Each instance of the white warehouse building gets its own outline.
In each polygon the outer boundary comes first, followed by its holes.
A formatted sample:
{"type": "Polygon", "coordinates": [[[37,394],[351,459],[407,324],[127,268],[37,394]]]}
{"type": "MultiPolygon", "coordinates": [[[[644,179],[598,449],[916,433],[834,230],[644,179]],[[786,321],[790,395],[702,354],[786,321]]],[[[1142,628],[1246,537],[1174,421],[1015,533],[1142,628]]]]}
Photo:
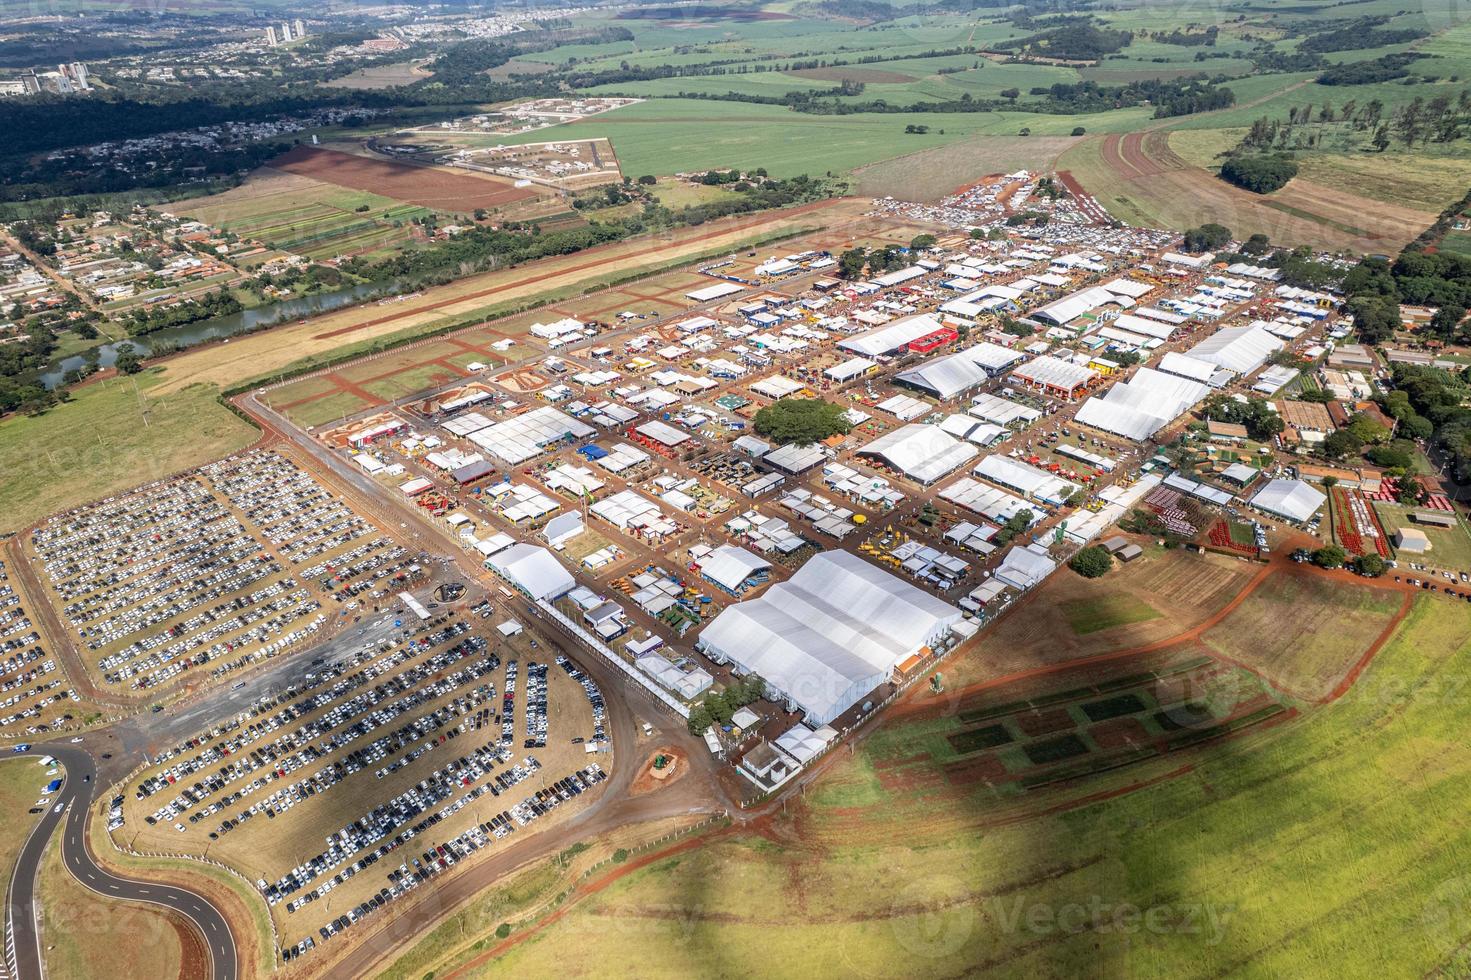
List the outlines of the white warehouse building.
{"type": "Polygon", "coordinates": [[[832,721],[893,675],[900,664],[944,639],[962,616],[960,610],[850,553],[831,550],[814,556],[790,580],[774,585],[761,597],[728,607],[702,631],[697,646],[717,661],[734,663],[742,672],[754,672],[806,714],[810,723],[821,725],[832,721]]]}

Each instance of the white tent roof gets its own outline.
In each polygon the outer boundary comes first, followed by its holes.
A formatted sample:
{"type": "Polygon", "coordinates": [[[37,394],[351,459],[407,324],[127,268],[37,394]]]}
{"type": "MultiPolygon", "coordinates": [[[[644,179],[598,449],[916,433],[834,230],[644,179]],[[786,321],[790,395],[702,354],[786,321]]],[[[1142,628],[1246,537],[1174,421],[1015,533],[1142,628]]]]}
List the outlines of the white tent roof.
{"type": "Polygon", "coordinates": [[[1102,396],[1090,398],[1079,410],[1075,418],[1078,423],[1135,440],[1147,438],[1206,396],[1209,390],[1207,386],[1196,381],[1148,368],[1141,368],[1128,382],[1116,384],[1102,396]]]}
{"type": "Polygon", "coordinates": [[[1239,374],[1247,374],[1259,367],[1274,353],[1285,346],[1284,342],[1259,325],[1251,325],[1224,328],[1187,351],[1190,357],[1209,362],[1239,374]]]}
{"type": "Polygon", "coordinates": [[[575,580],[547,549],[525,543],[518,543],[492,556],[489,561],[493,567],[534,599],[554,599],[571,591],[575,586],[575,580]]]}
{"type": "Polygon", "coordinates": [[[732,592],[737,591],[747,579],[758,572],[771,569],[770,563],[743,548],[726,544],[719,547],[701,560],[701,572],[708,578],[732,592]]]}
{"type": "Polygon", "coordinates": [[[1016,588],[1025,590],[1038,584],[1056,569],[1057,564],[1047,553],[1045,547],[1035,543],[1025,547],[1019,546],[1013,547],[1007,554],[995,573],[995,579],[1016,588]]]}
{"type": "Polygon", "coordinates": [[[700,645],[706,650],[760,676],[807,712],[812,722],[827,724],[890,676],[895,666],[923,646],[937,641],[961,616],[959,610],[846,551],[829,551],[814,556],[789,581],[772,586],[763,596],[728,607],[701,632],[700,645]]]}
{"type": "Polygon", "coordinates": [[[1298,480],[1276,479],[1267,483],[1251,500],[1252,505],[1258,509],[1299,522],[1306,522],[1323,506],[1327,499],[1325,495],[1304,481],[1298,480]]]}
{"type": "Polygon", "coordinates": [[[900,373],[897,380],[922,388],[943,399],[948,398],[981,384],[995,374],[1021,359],[1024,355],[1005,347],[987,341],[949,356],[933,359],[900,373]]]}
{"type": "Polygon", "coordinates": [[[991,455],[982,459],[973,472],[1001,486],[1015,490],[1035,499],[1059,505],[1079,489],[1078,485],[1039,468],[1004,455],[991,455]]]}
{"type": "Polygon", "coordinates": [[[862,448],[860,454],[877,456],[885,460],[889,465],[922,484],[932,483],[959,468],[977,455],[978,451],[974,446],[955,438],[939,426],[915,423],[882,434],[862,448]]]}
{"type": "Polygon", "coordinates": [[[1126,297],[1118,295],[1100,286],[1095,286],[1078,291],[1037,309],[1031,315],[1033,319],[1050,322],[1060,326],[1109,303],[1116,303],[1123,306],[1132,305],[1132,301],[1126,297]]]}
{"type": "Polygon", "coordinates": [[[932,314],[922,314],[899,319],[873,330],[858,334],[841,341],[838,346],[846,350],[863,356],[870,357],[887,354],[923,337],[945,328],[932,314]]]}
{"type": "Polygon", "coordinates": [[[1160,371],[1194,380],[1203,383],[1208,383],[1217,370],[1217,364],[1191,356],[1172,351],[1165,354],[1158,365],[1160,371]]]}

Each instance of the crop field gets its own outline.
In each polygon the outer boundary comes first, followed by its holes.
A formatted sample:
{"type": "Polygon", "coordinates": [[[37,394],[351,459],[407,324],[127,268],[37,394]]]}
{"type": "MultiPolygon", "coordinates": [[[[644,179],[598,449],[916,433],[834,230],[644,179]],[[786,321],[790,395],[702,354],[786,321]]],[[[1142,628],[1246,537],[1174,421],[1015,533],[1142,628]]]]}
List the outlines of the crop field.
{"type": "Polygon", "coordinates": [[[1095,975],[1208,978],[1249,963],[1266,975],[1310,975],[1330,961],[1384,974],[1457,972],[1471,925],[1462,914],[1471,827],[1461,796],[1471,765],[1457,747],[1471,735],[1457,664],[1471,639],[1471,622],[1449,603],[1423,598],[1348,696],[1283,723],[1262,723],[1202,748],[1090,778],[1074,788],[1043,789],[998,801],[988,791],[899,778],[905,753],[945,752],[956,720],[925,713],[887,720],[759,833],[730,833],[629,872],[546,925],[500,946],[486,933],[498,972],[590,976],[565,950],[597,948],[596,971],[659,977],[697,973],[715,954],[731,973],[759,971],[776,956],[795,970],[831,968],[833,959],[872,977],[962,973],[982,964],[992,976],[1095,975]],[[812,944],[813,921],[820,921],[825,943],[812,944]],[[740,888],[711,889],[711,881],[740,881],[740,888]]]}
{"type": "Polygon", "coordinates": [[[26,543],[54,609],[93,681],[118,696],[151,697],[157,688],[220,678],[330,631],[342,612],[333,606],[370,588],[373,599],[388,595],[389,587],[406,579],[410,555],[328,493],[287,458],[274,452],[258,451],[214,463],[186,475],[55,516],[36,529],[26,543]]]}
{"type": "Polygon", "coordinates": [[[486,175],[411,165],[307,146],[299,146],[269,163],[272,168],[403,202],[440,210],[463,213],[479,209],[494,209],[539,196],[535,190],[515,187],[508,181],[486,175]]]}
{"type": "Polygon", "coordinates": [[[382,252],[393,247],[409,245],[413,240],[412,220],[433,213],[427,208],[360,191],[353,191],[304,176],[262,170],[253,175],[247,183],[224,193],[172,206],[195,219],[280,249],[315,259],[382,252]]]}
{"type": "Polygon", "coordinates": [[[1203,167],[1193,166],[1171,148],[1168,134],[1160,130],[1090,138],[1062,155],[1057,165],[1068,171],[1117,218],[1145,225],[1185,228],[1208,222],[1223,223],[1241,238],[1261,231],[1276,241],[1297,242],[1372,252],[1393,252],[1416,236],[1435,219],[1434,213],[1361,198],[1297,177],[1287,187],[1268,195],[1255,195],[1231,186],[1203,167]]]}
{"type": "MultiPolygon", "coordinates": [[[[506,137],[505,143],[608,137],[613,141],[625,174],[660,174],[716,168],[764,168],[777,177],[831,172],[838,175],[858,167],[982,135],[1015,137],[1024,126],[1035,136],[1066,137],[1077,123],[1076,118],[1019,112],[926,114],[923,120],[930,132],[920,135],[904,134],[905,118],[897,114],[808,115],[779,106],[670,98],[645,101],[577,123],[506,137]],[[824,147],[820,158],[811,152],[815,144],[824,147]]],[[[1126,131],[1146,117],[1144,110],[1130,109],[1090,115],[1086,122],[1090,132],[1126,131]]]]}
{"type": "Polygon", "coordinates": [[[1316,701],[1325,700],[1398,615],[1409,599],[1400,591],[1366,586],[1351,588],[1341,577],[1277,572],[1220,621],[1200,636],[1209,648],[1270,678],[1274,685],[1293,696],[1316,701]]]}
{"type": "Polygon", "coordinates": [[[607,751],[586,751],[589,744],[606,747],[601,694],[572,662],[533,648],[527,636],[503,637],[483,618],[450,615],[319,664],[293,687],[259,700],[239,717],[160,753],[156,765],[130,781],[123,810],[124,833],[137,836],[137,847],[201,854],[229,864],[259,886],[287,946],[310,956],[313,948],[480,851],[498,852],[533,823],[538,831],[578,809],[612,769],[607,751]]]}

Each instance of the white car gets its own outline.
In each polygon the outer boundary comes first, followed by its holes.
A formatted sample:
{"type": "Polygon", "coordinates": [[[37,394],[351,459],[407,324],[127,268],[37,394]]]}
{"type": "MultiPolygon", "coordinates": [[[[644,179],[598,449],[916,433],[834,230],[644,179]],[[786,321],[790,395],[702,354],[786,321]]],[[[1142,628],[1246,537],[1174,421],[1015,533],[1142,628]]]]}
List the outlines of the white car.
{"type": "Polygon", "coordinates": [[[80,737],[75,737],[69,740],[73,744],[81,743],[84,740],[80,737]]]}

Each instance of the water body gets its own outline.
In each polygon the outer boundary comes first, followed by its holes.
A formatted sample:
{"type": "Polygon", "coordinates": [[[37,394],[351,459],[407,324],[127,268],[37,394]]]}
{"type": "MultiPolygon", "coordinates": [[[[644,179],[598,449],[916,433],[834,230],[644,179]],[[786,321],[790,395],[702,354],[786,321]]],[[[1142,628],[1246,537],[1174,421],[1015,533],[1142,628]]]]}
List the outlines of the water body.
{"type": "MultiPolygon", "coordinates": [[[[241,311],[237,313],[161,330],[125,341],[104,344],[97,349],[100,368],[111,368],[116,362],[119,343],[130,343],[145,357],[155,343],[190,347],[259,329],[272,324],[285,323],[328,312],[363,301],[376,294],[391,295],[397,283],[384,283],[366,283],[340,290],[287,300],[241,311]]],[[[39,378],[48,390],[58,387],[68,371],[82,368],[88,361],[81,355],[74,355],[52,363],[39,378]]]]}

